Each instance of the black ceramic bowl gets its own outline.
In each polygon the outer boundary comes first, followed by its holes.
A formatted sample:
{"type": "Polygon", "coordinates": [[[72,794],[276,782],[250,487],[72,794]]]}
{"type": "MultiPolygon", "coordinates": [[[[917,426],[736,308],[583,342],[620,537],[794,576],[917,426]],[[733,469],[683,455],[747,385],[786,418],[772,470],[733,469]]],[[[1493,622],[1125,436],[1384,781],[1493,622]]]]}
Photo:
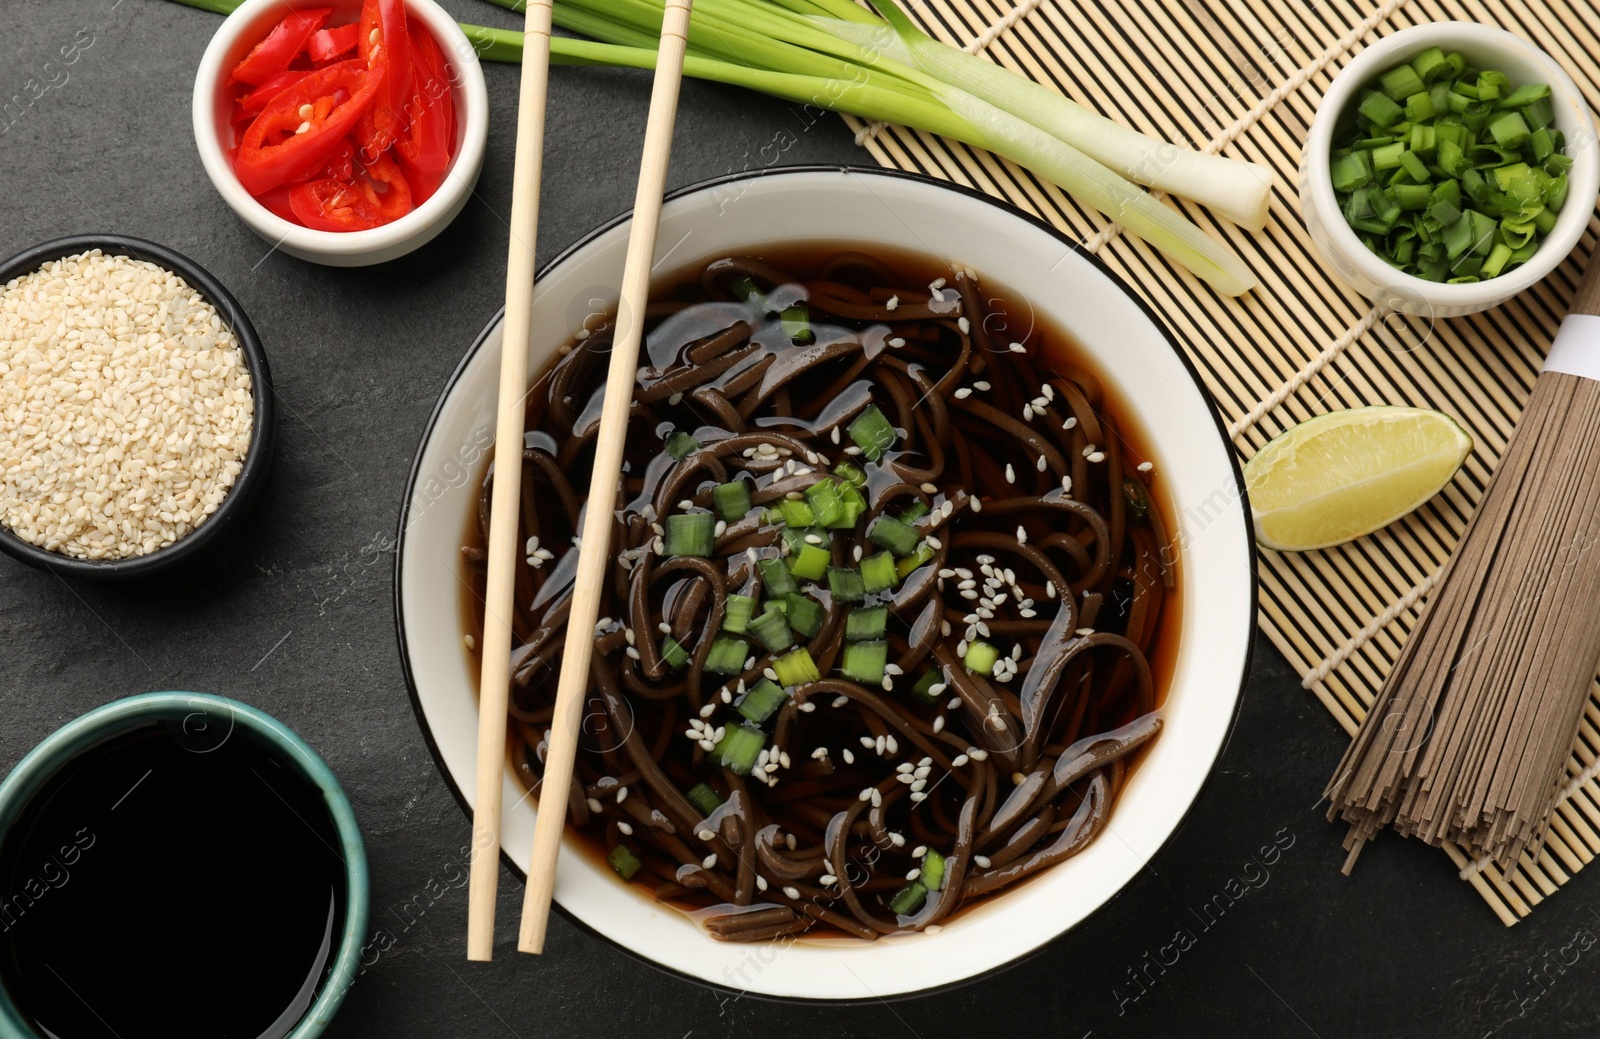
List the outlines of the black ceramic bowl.
{"type": "Polygon", "coordinates": [[[46,263],[98,248],[108,255],[123,255],[156,264],[177,274],[212,304],[240,343],[252,381],[254,411],[249,448],[240,473],[216,511],[190,533],[168,546],[141,556],[118,560],[84,560],[44,549],[25,541],[0,524],[0,550],[31,566],[63,576],[93,581],[114,581],[148,576],[186,562],[223,536],[244,515],[264,485],[271,463],[275,440],[274,399],[268,362],[254,327],[235,298],[212,274],[182,254],[148,241],[116,235],[81,235],[52,240],[30,248],[0,264],[0,286],[38,269],[46,263]]]}

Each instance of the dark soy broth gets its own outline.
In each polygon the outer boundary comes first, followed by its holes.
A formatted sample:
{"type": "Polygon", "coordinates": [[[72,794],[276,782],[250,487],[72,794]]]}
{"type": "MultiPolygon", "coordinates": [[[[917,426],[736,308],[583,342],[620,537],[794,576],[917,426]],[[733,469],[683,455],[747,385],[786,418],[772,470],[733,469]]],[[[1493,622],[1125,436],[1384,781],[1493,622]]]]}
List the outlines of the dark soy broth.
{"type": "Polygon", "coordinates": [[[339,946],[345,918],[346,882],[339,837],[319,789],[242,728],[198,730],[178,721],[139,727],[94,748],[69,763],[31,800],[0,846],[0,978],[24,1017],[39,1033],[68,1039],[170,1037],[271,1039],[289,1034],[314,999],[339,946]]]}
{"type": "MultiPolygon", "coordinates": [[[[766,430],[807,438],[804,445],[825,457],[816,477],[849,456],[851,438],[815,434],[841,424],[839,401],[849,396],[881,364],[901,371],[925,371],[930,382],[952,370],[956,335],[984,341],[986,351],[974,348],[958,392],[943,391],[945,414],[954,414],[974,392],[989,410],[952,420],[952,442],[965,441],[967,456],[959,459],[948,444],[941,474],[917,489],[904,482],[894,493],[920,492],[933,508],[968,489],[990,508],[968,510],[965,497],[948,530],[956,540],[997,512],[1006,516],[1006,499],[1019,495],[1051,499],[1055,468],[1045,480],[1046,460],[1037,447],[1023,447],[1017,438],[970,431],[979,422],[1043,431],[1072,468],[1071,495],[1126,532],[1109,569],[1077,591],[1099,601],[1096,626],[1076,632],[1081,637],[1101,628],[1116,636],[1136,628],[1148,674],[1142,719],[1154,718],[1165,698],[1177,654],[1184,594],[1182,563],[1173,537],[1177,517],[1157,458],[1127,394],[1103,375],[1069,334],[1046,321],[1026,298],[982,277],[968,290],[961,308],[980,317],[962,328],[949,316],[905,316],[903,304],[931,310],[936,283],[960,285],[959,269],[929,257],[872,247],[867,258],[844,242],[762,250],[745,271],[777,270],[758,287],[767,305],[751,313],[702,272],[717,265],[693,265],[658,281],[653,292],[636,396],[639,419],[630,433],[623,492],[618,505],[619,531],[628,530],[669,468],[660,445],[670,429],[689,431],[713,444],[733,436],[747,437],[766,430]],[[735,419],[719,402],[650,389],[681,369],[692,351],[705,351],[708,362],[692,361],[693,366],[722,364],[709,385],[749,404],[735,419]],[[803,371],[774,381],[785,386],[759,404],[750,403],[766,379],[745,378],[753,362],[741,357],[730,367],[708,345],[735,322],[747,322],[751,330],[735,348],[772,361],[772,372],[803,371]],[[862,361],[846,372],[846,360],[807,376],[807,349],[846,340],[883,345],[862,349],[862,361]],[[1075,406],[1064,396],[1045,400],[1037,422],[1022,407],[1041,387],[1018,374],[1024,370],[1080,395],[1075,406]],[[809,340],[792,340],[777,311],[804,302],[809,340]],[[1109,432],[1115,451],[1093,451],[1107,444],[1077,443],[1071,430],[1091,428],[1109,432]],[[1139,485],[1135,495],[1098,474],[1101,466],[1116,467],[1120,483],[1139,485]],[[1153,585],[1158,593],[1142,612],[1136,603],[1153,585]],[[968,469],[973,483],[952,476],[956,469],[968,469]],[[1025,340],[1024,358],[1008,345],[1025,340]]],[[[982,856],[960,835],[961,781],[938,785],[936,774],[928,777],[932,799],[925,809],[901,805],[879,832],[864,821],[848,824],[853,806],[867,799],[869,783],[898,794],[904,790],[884,782],[921,779],[912,772],[897,779],[887,771],[937,763],[921,754],[961,731],[962,744],[982,745],[981,717],[962,717],[966,701],[948,701],[945,694],[919,703],[908,688],[926,663],[893,674],[880,697],[891,714],[908,709],[919,729],[900,743],[919,738],[924,748],[895,761],[896,750],[872,738],[885,730],[867,711],[839,710],[846,699],[837,683],[804,708],[781,707],[790,717],[761,723],[761,734],[778,744],[780,728],[790,735],[779,783],[766,787],[717,767],[705,745],[698,746],[684,727],[709,716],[713,725],[742,725],[731,697],[712,702],[736,678],[702,672],[701,682],[673,690],[674,674],[646,682],[640,667],[625,662],[635,642],[659,638],[662,619],[690,597],[687,579],[657,587],[643,624],[635,624],[625,644],[614,621],[597,632],[602,672],[586,704],[577,779],[589,796],[575,795],[572,810],[586,817],[584,825],[570,827],[603,863],[622,850],[642,858],[632,885],[702,921],[716,937],[738,941],[837,938],[847,933],[868,939],[899,927],[914,929],[962,913],[1004,889],[1016,889],[1049,865],[1046,861],[1004,874],[1005,862],[1061,860],[1065,828],[1074,827],[1095,782],[1092,818],[1105,818],[1144,753],[1142,743],[1088,779],[1075,780],[1022,846],[1007,849],[1009,828],[987,837],[982,856]],[[920,846],[958,850],[977,870],[993,870],[991,878],[968,879],[961,893],[933,912],[895,909],[891,896],[903,895],[910,868],[926,863],[913,852],[920,846]],[[749,874],[733,865],[739,858],[702,834],[717,830],[732,815],[735,827],[712,837],[721,841],[766,828],[764,860],[795,880],[766,878],[752,890],[749,874]],[[674,819],[680,828],[669,840],[644,842],[663,811],[675,812],[673,799],[660,797],[664,786],[686,791],[707,783],[719,805],[700,823],[696,814],[674,819]],[[849,909],[836,879],[810,864],[846,863],[855,896],[868,902],[865,912],[849,909]],[[620,707],[608,708],[606,694],[594,691],[604,678],[622,690],[620,707]],[[648,764],[623,751],[629,737],[650,758],[648,764]],[[653,785],[638,778],[653,765],[662,773],[653,785]],[[845,856],[834,856],[840,832],[847,832],[845,856]],[[616,674],[632,667],[632,684],[618,683],[616,674]],[[702,878],[721,869],[721,888],[702,878]]],[[[561,500],[550,485],[556,470],[566,484],[559,493],[581,495],[586,491],[591,451],[565,449],[575,429],[588,426],[598,415],[596,362],[561,381],[564,352],[532,389],[525,445],[522,537],[536,532],[547,563],[519,568],[514,623],[514,671],[524,668],[522,680],[513,682],[509,749],[523,782],[533,789],[539,777],[541,736],[548,721],[556,668],[538,664],[545,656],[558,661],[558,652],[530,658],[524,647],[540,636],[547,610],[570,588],[571,538],[577,527],[556,503],[561,500]],[[537,451],[560,457],[554,468],[528,465],[529,457],[537,451]],[[569,429],[553,436],[546,428],[558,412],[569,429]],[[530,512],[538,514],[538,528],[528,526],[530,512]]],[[[1060,760],[1075,740],[1092,740],[1122,724],[1130,725],[1132,695],[1112,665],[1101,668],[1098,686],[1087,669],[1066,677],[1060,687],[1084,691],[1058,697],[1036,740],[1039,761],[1060,760]]],[[[1028,614],[1013,614],[996,599],[994,641],[1029,659],[1042,644],[1043,620],[1029,628],[1028,621],[1057,614],[1055,588],[1041,589],[1042,579],[1025,577],[1028,614]]],[[[471,587],[461,598],[463,629],[475,640],[482,639],[483,529],[488,497],[480,494],[462,539],[471,587]]],[[[980,614],[966,615],[955,581],[976,585],[983,557],[957,543],[947,566],[972,568],[959,574],[950,569],[937,591],[955,628],[940,637],[952,645],[980,614]]],[[[987,533],[1004,536],[1026,522],[1035,546],[1058,534],[1096,545],[1081,522],[1061,512],[1045,513],[1042,505],[995,525],[987,533]]],[[[842,625],[795,637],[823,661],[821,687],[841,674],[834,648],[850,639],[842,625]]],[[[763,576],[733,579],[743,550],[713,553],[715,565],[729,576],[727,591],[772,598],[763,576]]],[[[891,653],[905,660],[917,654],[912,644],[932,628],[912,623],[913,610],[889,629],[891,653]]],[[[708,474],[683,486],[682,497],[699,497],[687,503],[670,494],[658,514],[707,509],[705,493],[719,478],[708,474]]],[[[1019,761],[1011,767],[987,766],[994,778],[985,814],[1009,796],[1016,776],[1040,766],[1019,761]]],[[[928,415],[928,390],[908,409],[874,380],[871,400],[895,412],[903,428],[907,414],[928,415]]],[[[608,333],[610,320],[596,316],[568,350],[579,356],[608,333]]],[[[1014,702],[1026,676],[1014,673],[1001,681],[989,703],[1014,702]]],[[[602,613],[612,618],[633,609],[620,581],[602,613]]],[[[869,466],[865,488],[873,496],[895,482],[869,466]]],[[[931,454],[888,455],[912,468],[934,464],[931,454]]],[[[735,454],[723,460],[732,479],[752,479],[735,454]]],[[[830,589],[814,580],[801,590],[827,605],[830,589]]],[[[863,558],[835,550],[829,566],[847,567],[863,558]]],[[[897,589],[867,599],[866,606],[892,602],[900,612],[897,589]]],[[[968,760],[957,745],[944,749],[953,769],[968,760]]],[[[695,646],[715,641],[719,633],[692,628],[695,646]]],[[[783,475],[754,474],[754,492],[783,475]]],[[[1017,604],[1023,588],[1008,576],[1010,601],[1017,604]]],[[[750,537],[755,544],[777,525],[768,523],[750,537]]],[[[762,672],[747,661],[744,668],[753,682],[762,672]]],[[[766,652],[759,643],[750,642],[752,657],[766,652]]],[[[948,663],[938,672],[949,681],[954,669],[948,663]]],[[[887,547],[869,542],[862,547],[868,553],[887,547]]],[[[1064,643],[1058,641],[1047,656],[1060,654],[1064,643]]],[[[879,697],[870,681],[860,688],[879,697]]],[[[481,487],[486,490],[492,477],[486,472],[481,487]]],[[[901,573],[908,586],[916,579],[901,573]]]]}

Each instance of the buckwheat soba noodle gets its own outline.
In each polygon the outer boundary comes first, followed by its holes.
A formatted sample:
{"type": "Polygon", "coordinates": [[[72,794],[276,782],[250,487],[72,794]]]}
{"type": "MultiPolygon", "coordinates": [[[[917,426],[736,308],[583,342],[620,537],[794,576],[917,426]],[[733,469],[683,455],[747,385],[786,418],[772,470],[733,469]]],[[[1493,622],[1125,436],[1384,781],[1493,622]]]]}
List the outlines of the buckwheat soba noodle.
{"type": "MultiPolygon", "coordinates": [[[[1099,381],[1036,333],[1020,344],[1002,333],[970,270],[912,279],[908,263],[843,251],[823,259],[722,258],[652,305],[627,441],[626,460],[569,819],[628,881],[691,913],[718,939],[756,942],[806,932],[867,938],[936,926],[954,911],[1078,854],[1102,832],[1139,749],[1159,734],[1159,673],[1151,665],[1177,585],[1154,476],[1110,419],[1099,381]]],[[[512,755],[526,783],[538,781],[552,710],[612,327],[585,331],[537,382],[527,409],[513,660],[512,755]]],[[[464,556],[481,586],[492,467],[464,556]]]]}

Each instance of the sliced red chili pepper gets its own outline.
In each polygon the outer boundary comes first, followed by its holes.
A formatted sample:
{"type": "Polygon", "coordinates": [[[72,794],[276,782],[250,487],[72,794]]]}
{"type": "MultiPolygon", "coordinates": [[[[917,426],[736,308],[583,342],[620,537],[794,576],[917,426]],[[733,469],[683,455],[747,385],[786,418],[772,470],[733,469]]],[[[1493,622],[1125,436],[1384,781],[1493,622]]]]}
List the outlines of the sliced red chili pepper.
{"type": "Polygon", "coordinates": [[[354,150],[349,138],[339,143],[320,166],[290,178],[288,183],[292,185],[319,179],[329,179],[345,181],[351,181],[355,175],[354,150]]]}
{"type": "Polygon", "coordinates": [[[289,188],[281,186],[256,197],[259,202],[277,216],[294,223],[300,223],[299,218],[292,208],[289,188]]]}
{"type": "Polygon", "coordinates": [[[446,178],[447,171],[424,172],[407,167],[406,172],[407,178],[411,188],[414,206],[420,206],[435,194],[446,178]]]}
{"type": "Polygon", "coordinates": [[[355,50],[357,46],[359,27],[355,22],[350,24],[322,29],[310,37],[307,46],[307,53],[312,62],[319,65],[334,61],[355,50]]]}
{"type": "Polygon", "coordinates": [[[261,112],[276,95],[304,78],[309,73],[296,70],[287,70],[274,76],[241,97],[238,103],[238,111],[245,114],[261,112]]]}
{"type": "Polygon", "coordinates": [[[398,166],[386,156],[380,156],[375,162],[365,168],[358,179],[348,182],[325,177],[289,188],[290,205],[297,220],[311,229],[342,232],[370,229],[396,220],[414,210],[411,190],[398,166]]]}
{"type": "Polygon", "coordinates": [[[325,161],[371,104],[381,83],[354,61],[346,61],[312,72],[273,98],[244,134],[234,165],[241,183],[251,194],[260,194],[325,161]]]}
{"type": "Polygon", "coordinates": [[[406,104],[410,101],[413,75],[411,49],[403,0],[363,0],[358,36],[358,55],[375,74],[381,74],[383,83],[369,119],[364,124],[360,137],[364,156],[375,156],[393,146],[404,133],[406,104]]]}
{"type": "Polygon", "coordinates": [[[360,183],[369,191],[374,192],[374,200],[381,223],[387,223],[405,216],[415,208],[411,188],[404,174],[398,165],[386,155],[381,155],[373,162],[365,164],[364,173],[371,183],[360,183]]]}
{"type": "Polygon", "coordinates": [[[294,218],[306,227],[316,230],[343,232],[369,229],[380,224],[377,206],[370,188],[363,189],[350,182],[322,179],[289,188],[289,198],[294,218]]]}
{"type": "Polygon", "coordinates": [[[414,28],[411,35],[415,71],[412,98],[405,112],[407,120],[397,146],[400,155],[410,169],[420,173],[436,173],[448,168],[453,146],[453,101],[451,84],[447,77],[444,58],[432,36],[425,29],[414,28]]]}
{"type": "Polygon", "coordinates": [[[332,8],[315,8],[290,13],[237,65],[229,76],[228,83],[242,82],[253,85],[261,84],[289,68],[291,62],[305,46],[309,37],[326,23],[332,13],[332,8]]]}

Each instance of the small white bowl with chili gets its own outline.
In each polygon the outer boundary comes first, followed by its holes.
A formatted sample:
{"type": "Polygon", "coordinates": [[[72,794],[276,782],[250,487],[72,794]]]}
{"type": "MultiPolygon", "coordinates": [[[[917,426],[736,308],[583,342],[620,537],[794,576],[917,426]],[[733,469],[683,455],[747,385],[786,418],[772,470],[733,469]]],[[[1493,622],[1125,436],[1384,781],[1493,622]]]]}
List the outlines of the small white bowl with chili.
{"type": "Polygon", "coordinates": [[[364,266],[395,259],[429,242],[457,216],[472,193],[483,162],[488,126],[487,91],[474,47],[447,12],[431,0],[247,0],[222,23],[199,62],[192,104],[193,129],[203,166],[220,195],[248,226],[277,249],[307,261],[334,266],[364,266]]]}

